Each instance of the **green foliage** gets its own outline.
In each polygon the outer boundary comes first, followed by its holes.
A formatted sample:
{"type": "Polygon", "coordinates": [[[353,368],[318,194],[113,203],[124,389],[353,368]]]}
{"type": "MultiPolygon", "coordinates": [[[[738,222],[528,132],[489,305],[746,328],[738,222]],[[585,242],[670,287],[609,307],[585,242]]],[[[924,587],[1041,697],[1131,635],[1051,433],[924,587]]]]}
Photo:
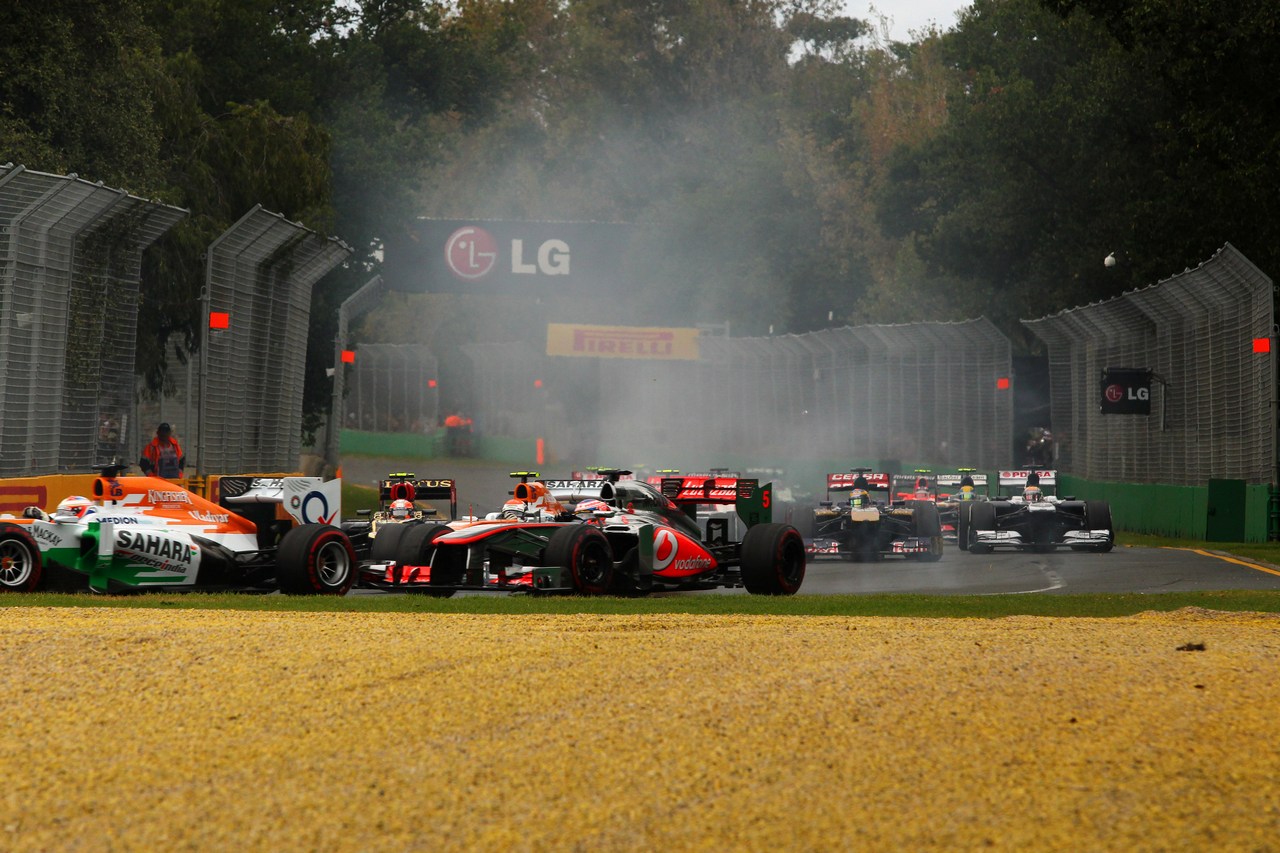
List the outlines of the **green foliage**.
{"type": "MultiPolygon", "coordinates": [[[[618,274],[636,296],[626,322],[730,322],[737,333],[803,331],[836,322],[954,320],[986,313],[1017,338],[1018,321],[1138,288],[1202,261],[1229,239],[1265,271],[1280,269],[1280,218],[1272,214],[1280,169],[1280,106],[1273,81],[1280,75],[1280,8],[1267,0],[975,0],[951,31],[919,34],[911,44],[887,44],[872,22],[842,16],[833,0],[288,0],[11,0],[0,36],[0,160],[89,178],[190,209],[191,215],[146,254],[138,365],[152,390],[166,383],[165,342],[176,339],[183,359],[198,343],[202,254],[210,243],[256,203],[356,247],[356,262],[316,287],[305,406],[309,429],[326,406],[336,306],[377,271],[382,239],[416,215],[630,221],[646,232],[618,274]],[[1100,261],[1112,251],[1122,262],[1109,270],[1100,261]]],[[[435,297],[409,306],[393,301],[364,327],[384,339],[419,340],[428,330],[441,347],[509,335],[565,306],[485,306],[476,320],[471,302],[435,297]]],[[[596,306],[574,305],[576,315],[616,323],[596,306]]]]}
{"type": "Polygon", "coordinates": [[[160,144],[160,127],[153,110],[152,93],[160,62],[154,33],[145,25],[138,3],[131,0],[98,0],[94,2],[59,0],[37,3],[8,2],[0,37],[0,159],[55,173],[75,172],[86,178],[147,193],[158,187],[155,174],[160,144]]]}
{"type": "Polygon", "coordinates": [[[1033,0],[978,0],[942,42],[956,74],[948,103],[949,119],[936,138],[899,150],[880,198],[880,223],[893,238],[914,240],[932,275],[985,283],[1002,297],[994,314],[1010,329],[1014,321],[1113,296],[1200,263],[1229,239],[1265,269],[1275,268],[1275,226],[1258,191],[1276,178],[1280,112],[1262,106],[1276,98],[1258,85],[1275,66],[1273,45],[1277,14],[1273,4],[1192,2],[1169,4],[1038,3],[1033,0]],[[1110,270],[1100,262],[1111,251],[1122,263],[1110,270]]]}

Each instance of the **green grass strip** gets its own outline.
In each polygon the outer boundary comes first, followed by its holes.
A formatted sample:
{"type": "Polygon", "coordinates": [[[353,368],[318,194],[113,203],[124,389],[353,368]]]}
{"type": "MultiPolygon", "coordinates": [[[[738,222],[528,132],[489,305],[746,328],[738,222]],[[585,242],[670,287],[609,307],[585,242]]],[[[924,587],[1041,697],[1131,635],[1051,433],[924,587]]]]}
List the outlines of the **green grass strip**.
{"type": "Polygon", "coordinates": [[[1058,617],[1121,617],[1147,611],[1169,611],[1187,607],[1246,612],[1280,612],[1280,591],[1208,591],[1147,594],[1067,595],[1053,594],[1005,595],[806,595],[787,597],[737,595],[657,596],[637,599],[558,597],[499,594],[474,594],[444,599],[417,595],[361,595],[342,598],[265,595],[188,593],[144,593],[122,596],[56,593],[0,594],[0,607],[123,607],[165,609],[204,609],[294,612],[445,613],[513,615],[526,614],[579,614],[624,615],[670,613],[706,615],[859,616],[952,618],[996,618],[1015,615],[1058,617]]]}

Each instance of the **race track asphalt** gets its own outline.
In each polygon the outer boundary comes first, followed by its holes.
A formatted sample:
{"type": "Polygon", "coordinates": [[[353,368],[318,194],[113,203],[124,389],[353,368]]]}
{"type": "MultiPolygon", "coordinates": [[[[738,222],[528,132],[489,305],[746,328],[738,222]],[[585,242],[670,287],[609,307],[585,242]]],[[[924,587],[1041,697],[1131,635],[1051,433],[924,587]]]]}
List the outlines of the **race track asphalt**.
{"type": "MultiPolygon", "coordinates": [[[[1007,595],[1037,593],[1060,594],[1153,593],[1242,589],[1253,590],[1280,590],[1280,568],[1219,553],[1161,548],[1119,547],[1107,554],[1077,553],[1064,549],[1047,554],[1000,551],[980,556],[961,551],[949,544],[941,560],[930,564],[889,557],[873,563],[851,563],[823,558],[811,561],[801,594],[879,594],[883,593],[1007,595]]],[[[372,486],[392,471],[410,471],[421,477],[456,479],[460,514],[482,514],[498,507],[509,495],[515,480],[508,475],[522,466],[474,459],[407,460],[370,457],[345,457],[342,474],[347,481],[372,486]]],[[[568,477],[568,471],[538,471],[544,477],[568,477]]],[[[717,590],[710,594],[746,594],[741,590],[717,590]]]]}

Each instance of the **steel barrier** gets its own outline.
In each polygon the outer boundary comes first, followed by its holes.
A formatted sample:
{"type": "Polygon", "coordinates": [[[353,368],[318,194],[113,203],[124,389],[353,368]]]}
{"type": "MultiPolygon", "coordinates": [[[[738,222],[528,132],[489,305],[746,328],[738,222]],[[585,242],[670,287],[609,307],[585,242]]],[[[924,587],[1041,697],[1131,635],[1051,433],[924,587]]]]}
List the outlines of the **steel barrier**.
{"type": "Polygon", "coordinates": [[[195,442],[198,471],[295,470],[301,451],[302,403],[312,291],[315,282],[350,256],[352,249],[335,238],[323,239],[310,229],[262,209],[259,204],[213,242],[208,252],[204,298],[204,336],[201,353],[201,387],[195,442]],[[215,316],[226,322],[210,323],[215,316]]]}
{"type": "Polygon", "coordinates": [[[127,445],[134,394],[136,328],[142,252],[188,213],[184,210],[152,202],[75,177],[46,174],[7,164],[0,167],[0,475],[29,475],[83,470],[133,453],[127,445]]]}
{"type": "Polygon", "coordinates": [[[1049,347],[1051,416],[1059,450],[1056,466],[1086,480],[1202,486],[1211,478],[1240,479],[1252,484],[1275,483],[1276,443],[1273,283],[1229,243],[1199,267],[1109,301],[1068,310],[1023,323],[1049,347]],[[1152,371],[1150,414],[1101,414],[1102,370],[1119,367],[1152,371]],[[1255,341],[1269,342],[1265,352],[1255,352],[1255,341]]]}

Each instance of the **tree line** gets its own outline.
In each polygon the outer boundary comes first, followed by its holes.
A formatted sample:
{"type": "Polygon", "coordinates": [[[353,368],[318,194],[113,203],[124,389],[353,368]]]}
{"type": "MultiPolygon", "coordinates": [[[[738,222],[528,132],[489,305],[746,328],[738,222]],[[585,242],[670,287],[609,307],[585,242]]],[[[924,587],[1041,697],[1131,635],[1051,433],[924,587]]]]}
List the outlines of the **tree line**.
{"type": "MultiPolygon", "coordinates": [[[[1118,295],[1198,264],[1229,240],[1269,274],[1280,268],[1275,186],[1280,185],[1280,7],[1265,0],[975,0],[951,30],[915,32],[907,43],[889,40],[882,21],[843,17],[833,0],[11,0],[0,35],[0,159],[46,172],[71,173],[189,209],[192,215],[147,253],[139,329],[139,370],[156,390],[166,383],[165,343],[174,338],[187,353],[198,345],[202,253],[209,243],[256,203],[356,247],[354,263],[326,278],[315,294],[306,405],[310,427],[325,407],[337,304],[378,269],[381,240],[417,215],[637,222],[652,242],[631,253],[619,275],[631,284],[626,318],[609,317],[610,306],[586,306],[584,318],[647,323],[729,322],[736,333],[801,332],[836,324],[990,317],[1022,346],[1034,346],[1015,321],[1118,295]]],[[[528,312],[505,305],[474,313],[461,297],[396,297],[363,326],[371,340],[462,342],[528,323],[528,312]]]]}

